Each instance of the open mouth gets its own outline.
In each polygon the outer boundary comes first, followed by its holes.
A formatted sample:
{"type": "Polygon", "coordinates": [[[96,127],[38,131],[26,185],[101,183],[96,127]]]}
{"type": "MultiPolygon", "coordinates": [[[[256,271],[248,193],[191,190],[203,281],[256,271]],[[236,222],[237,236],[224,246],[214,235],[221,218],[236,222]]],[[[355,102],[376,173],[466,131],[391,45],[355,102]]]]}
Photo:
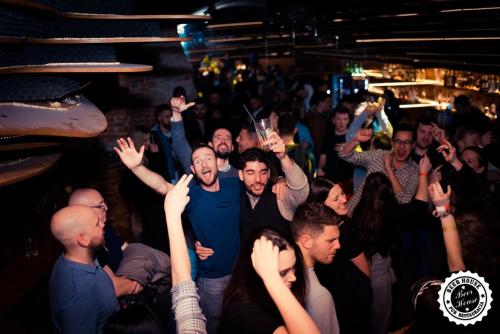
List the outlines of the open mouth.
{"type": "Polygon", "coordinates": [[[344,204],[340,204],[338,208],[338,210],[343,211],[347,210],[347,206],[344,204]]]}
{"type": "Polygon", "coordinates": [[[218,145],[217,150],[220,151],[225,152],[229,149],[228,145],[224,144],[226,143],[222,143],[218,145]]]}
{"type": "Polygon", "coordinates": [[[264,186],[263,184],[254,184],[253,186],[252,184],[252,189],[255,191],[259,191],[263,190],[264,186]]]}

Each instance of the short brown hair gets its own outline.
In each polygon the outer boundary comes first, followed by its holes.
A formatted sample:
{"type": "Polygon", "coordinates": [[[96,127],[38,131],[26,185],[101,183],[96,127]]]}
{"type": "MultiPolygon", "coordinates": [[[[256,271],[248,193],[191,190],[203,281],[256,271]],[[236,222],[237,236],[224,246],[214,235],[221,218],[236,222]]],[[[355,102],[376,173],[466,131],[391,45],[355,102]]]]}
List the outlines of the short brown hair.
{"type": "Polygon", "coordinates": [[[342,217],[335,213],[335,211],[322,203],[316,202],[307,202],[299,206],[292,221],[291,226],[292,235],[295,240],[298,240],[303,233],[308,233],[314,236],[316,236],[324,232],[324,225],[329,225],[338,226],[342,221],[342,217]]]}

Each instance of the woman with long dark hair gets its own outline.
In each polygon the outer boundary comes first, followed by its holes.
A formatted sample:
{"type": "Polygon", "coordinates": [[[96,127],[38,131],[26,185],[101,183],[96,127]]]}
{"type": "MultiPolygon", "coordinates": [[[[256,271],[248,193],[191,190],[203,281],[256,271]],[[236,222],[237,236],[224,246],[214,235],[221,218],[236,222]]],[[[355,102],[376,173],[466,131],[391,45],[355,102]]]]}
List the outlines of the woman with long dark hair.
{"type": "Polygon", "coordinates": [[[321,284],[330,291],[335,301],[338,319],[341,333],[367,333],[370,314],[371,297],[372,293],[370,283],[370,268],[367,260],[352,224],[347,214],[347,198],[341,186],[325,178],[319,177],[313,180],[310,187],[309,201],[322,203],[334,210],[337,214],[343,217],[343,223],[339,225],[341,247],[337,252],[335,260],[330,265],[315,264],[315,270],[321,284]]]}
{"type": "Polygon", "coordinates": [[[396,281],[389,252],[397,237],[396,219],[395,212],[397,204],[390,181],[386,175],[376,172],[367,176],[363,189],[361,199],[354,211],[352,217],[352,223],[356,226],[363,250],[368,257],[372,274],[371,281],[373,297],[370,327],[370,333],[387,333],[390,318],[392,303],[391,286],[396,281]]]}
{"type": "Polygon", "coordinates": [[[359,270],[369,277],[370,275],[370,269],[365,255],[360,248],[353,244],[356,240],[349,240],[355,237],[351,232],[352,231],[347,214],[348,210],[347,205],[347,198],[340,184],[336,184],[326,178],[318,177],[313,180],[310,186],[310,193],[307,201],[323,203],[335,211],[339,215],[344,217],[344,223],[340,225],[340,240],[342,247],[339,252],[344,254],[359,270]]]}
{"type": "Polygon", "coordinates": [[[303,307],[306,289],[301,253],[291,238],[268,228],[262,228],[255,231],[245,239],[242,245],[239,258],[237,262],[230,281],[225,291],[218,333],[319,333],[318,329],[303,307]]]}

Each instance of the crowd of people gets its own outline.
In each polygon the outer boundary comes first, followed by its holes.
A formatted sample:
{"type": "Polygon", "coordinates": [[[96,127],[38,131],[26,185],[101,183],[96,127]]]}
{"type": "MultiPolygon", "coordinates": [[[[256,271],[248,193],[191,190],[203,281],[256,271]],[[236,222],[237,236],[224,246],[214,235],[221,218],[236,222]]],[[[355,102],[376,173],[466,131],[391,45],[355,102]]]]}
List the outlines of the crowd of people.
{"type": "Polygon", "coordinates": [[[499,127],[461,96],[456,98],[456,112],[444,122],[436,110],[424,110],[416,115],[404,113],[384,98],[374,102],[366,95],[347,96],[334,108],[323,81],[316,86],[286,77],[275,68],[261,86],[236,87],[230,97],[212,85],[203,91],[206,97],[187,102],[183,88],[176,88],[169,103],[157,107],[153,129],[137,128],[132,138],[118,138],[115,152],[126,168],[121,189],[140,214],[143,226],[142,243],[124,243],[106,223],[107,204],[99,192],[88,188],[74,190],[67,206],[54,214],[50,229],[66,250],[55,263],[50,283],[51,318],[58,333],[314,333],[491,333],[498,325],[499,308],[495,306],[484,320],[471,327],[457,326],[446,319],[439,309],[437,293],[445,278],[454,272],[469,270],[483,276],[492,288],[494,304],[499,284],[499,237],[500,172],[499,127]],[[275,130],[264,139],[256,133],[255,120],[269,118],[275,130]],[[248,105],[249,114],[245,114],[242,104],[248,105]]]}

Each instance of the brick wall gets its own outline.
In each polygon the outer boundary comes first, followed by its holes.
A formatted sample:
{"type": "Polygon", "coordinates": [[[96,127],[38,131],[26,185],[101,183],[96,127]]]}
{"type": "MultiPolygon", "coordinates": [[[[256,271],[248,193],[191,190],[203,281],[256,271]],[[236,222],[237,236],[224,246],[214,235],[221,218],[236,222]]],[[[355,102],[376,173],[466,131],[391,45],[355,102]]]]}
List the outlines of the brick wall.
{"type": "Polygon", "coordinates": [[[124,168],[113,150],[118,138],[130,136],[137,125],[149,128],[154,125],[154,109],[157,105],[169,102],[173,89],[177,86],[182,86],[186,89],[188,98],[194,98],[196,94],[192,77],[191,68],[179,45],[176,49],[171,46],[163,48],[146,48],[145,52],[152,52],[157,53],[158,64],[153,64],[155,71],[145,74],[119,75],[118,84],[123,91],[127,92],[126,96],[105,114],[108,122],[108,127],[99,137],[108,156],[108,165],[102,176],[102,180],[94,186],[100,190],[109,206],[108,221],[119,236],[128,241],[136,241],[140,238],[141,224],[140,216],[135,209],[132,203],[128,203],[121,195],[119,187],[124,168]]]}

